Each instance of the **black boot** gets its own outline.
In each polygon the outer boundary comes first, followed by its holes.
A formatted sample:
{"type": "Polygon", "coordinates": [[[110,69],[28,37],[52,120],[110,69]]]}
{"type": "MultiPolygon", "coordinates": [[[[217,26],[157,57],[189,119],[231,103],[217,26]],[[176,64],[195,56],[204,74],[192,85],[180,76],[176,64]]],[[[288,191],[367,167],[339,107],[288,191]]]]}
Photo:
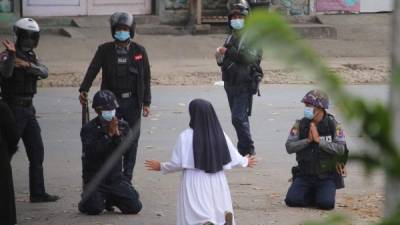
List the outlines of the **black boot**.
{"type": "Polygon", "coordinates": [[[47,193],[43,193],[45,194],[34,196],[30,196],[30,202],[33,203],[37,203],[50,202],[54,202],[60,199],[60,197],[56,195],[51,195],[47,193]]]}

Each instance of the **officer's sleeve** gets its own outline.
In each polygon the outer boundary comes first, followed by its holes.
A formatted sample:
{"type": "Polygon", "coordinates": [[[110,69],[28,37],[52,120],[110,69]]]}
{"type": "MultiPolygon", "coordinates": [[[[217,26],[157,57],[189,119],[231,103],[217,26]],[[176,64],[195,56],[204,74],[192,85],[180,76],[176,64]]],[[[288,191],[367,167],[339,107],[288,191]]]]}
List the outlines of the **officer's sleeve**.
{"type": "Polygon", "coordinates": [[[83,151],[86,157],[93,158],[103,157],[101,156],[110,152],[108,151],[111,151],[115,145],[112,138],[108,137],[107,134],[102,135],[104,136],[99,136],[96,130],[89,126],[84,126],[81,130],[81,135],[80,133],[82,143],[83,151]]]}
{"type": "Polygon", "coordinates": [[[144,90],[143,103],[145,106],[149,106],[151,103],[151,74],[150,65],[149,61],[148,56],[144,48],[143,49],[143,57],[144,75],[144,90]]]}
{"type": "Polygon", "coordinates": [[[15,61],[16,57],[15,54],[13,54],[7,51],[5,51],[0,54],[0,69],[2,78],[6,78],[4,79],[10,78],[13,74],[14,69],[15,65],[15,61]]]}
{"type": "Polygon", "coordinates": [[[88,92],[94,80],[99,72],[101,68],[103,63],[103,58],[102,49],[103,48],[99,47],[96,52],[88,68],[83,81],[81,84],[79,91],[81,92],[83,91],[88,92]]]}
{"type": "Polygon", "coordinates": [[[299,131],[300,121],[296,121],[291,130],[285,145],[286,145],[286,149],[289,154],[297,153],[307,147],[309,144],[307,141],[307,139],[304,139],[300,140],[299,135],[299,131]]]}
{"type": "Polygon", "coordinates": [[[27,71],[28,73],[38,77],[38,79],[46,79],[48,76],[48,69],[44,64],[40,63],[40,60],[39,60],[35,63],[31,63],[31,67],[27,69],[27,71]]]}
{"type": "Polygon", "coordinates": [[[336,127],[335,136],[332,141],[333,142],[329,142],[325,140],[321,139],[319,145],[322,150],[328,153],[333,154],[342,155],[344,154],[346,149],[346,145],[345,134],[341,124],[340,124],[336,122],[336,127]]]}

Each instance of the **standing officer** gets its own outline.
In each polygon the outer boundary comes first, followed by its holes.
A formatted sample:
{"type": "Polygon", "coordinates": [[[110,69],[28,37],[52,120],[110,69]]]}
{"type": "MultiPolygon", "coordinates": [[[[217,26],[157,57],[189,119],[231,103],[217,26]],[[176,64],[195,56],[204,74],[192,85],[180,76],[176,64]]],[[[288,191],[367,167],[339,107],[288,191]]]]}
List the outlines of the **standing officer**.
{"type": "Polygon", "coordinates": [[[293,207],[305,207],[314,206],[321,209],[329,210],[334,208],[338,177],[342,174],[338,174],[337,163],[340,162],[342,157],[347,155],[345,136],[340,124],[336,121],[334,117],[326,112],[329,106],[329,100],[327,95],[321,91],[317,90],[312,90],[306,94],[302,101],[305,105],[304,113],[304,117],[296,122],[291,131],[286,143],[287,152],[290,154],[296,153],[296,159],[298,163],[298,167],[294,167],[293,182],[287,193],[285,201],[288,206],[293,207]]]}
{"type": "Polygon", "coordinates": [[[237,148],[243,156],[248,154],[255,155],[254,143],[251,136],[249,118],[251,114],[252,102],[253,95],[258,93],[258,85],[263,76],[262,70],[260,64],[262,57],[262,52],[258,50],[250,48],[245,41],[245,34],[241,35],[240,31],[243,30],[245,18],[249,13],[250,8],[246,1],[241,0],[231,5],[231,9],[228,17],[229,21],[229,26],[232,32],[226,40],[224,45],[218,48],[216,53],[218,64],[221,68],[225,91],[226,91],[231,112],[232,119],[232,123],[235,128],[237,134],[238,140],[237,148]]]}
{"type": "Polygon", "coordinates": [[[147,117],[150,112],[151,95],[150,86],[150,79],[151,79],[149,62],[145,48],[130,40],[134,37],[135,29],[135,22],[133,16],[127,13],[121,12],[117,12],[112,15],[110,19],[112,37],[114,38],[114,42],[108,42],[99,46],[97,51],[89,67],[79,90],[81,104],[86,104],[87,100],[87,94],[95,78],[100,70],[102,70],[102,77],[101,90],[107,89],[111,91],[116,95],[119,106],[117,110],[117,117],[123,119],[128,122],[131,129],[134,133],[134,137],[131,148],[127,150],[124,156],[123,164],[124,174],[127,180],[131,181],[137,153],[138,142],[140,134],[141,113],[143,107],[143,116],[147,117]]]}
{"type": "MultiPolygon", "coordinates": [[[[12,113],[7,104],[5,104],[0,98],[0,200],[0,224],[5,225],[16,225],[16,212],[14,190],[13,180],[12,176],[11,159],[17,150],[17,147],[19,139],[18,133],[16,129],[16,122],[14,117],[12,113]]],[[[0,83],[1,81],[1,75],[0,77],[0,83]]]]}
{"type": "MultiPolygon", "coordinates": [[[[85,125],[81,131],[81,137],[83,149],[82,163],[83,167],[83,176],[84,190],[86,190],[85,186],[89,183],[104,165],[105,163],[118,147],[125,139],[129,129],[128,125],[125,121],[119,120],[115,116],[118,105],[115,95],[111,91],[105,90],[101,90],[95,94],[92,105],[98,116],[85,125]]],[[[122,169],[122,157],[119,157],[119,160],[113,165],[111,170],[96,189],[85,202],[79,203],[79,210],[83,213],[94,215],[100,214],[105,208],[112,209],[112,206],[116,206],[125,214],[136,214],[141,210],[142,206],[137,192],[127,180],[123,178],[122,169]]]]}
{"type": "Polygon", "coordinates": [[[37,47],[39,40],[39,33],[40,29],[37,23],[31,18],[24,18],[17,21],[13,28],[16,40],[15,44],[8,41],[3,42],[7,50],[0,55],[0,61],[2,65],[2,75],[4,79],[1,84],[2,94],[4,101],[8,104],[15,116],[17,123],[18,134],[22,138],[30,164],[29,163],[30,202],[50,202],[58,200],[58,196],[49,195],[45,190],[43,170],[44,150],[40,127],[36,118],[36,112],[32,102],[33,98],[37,91],[37,80],[48,78],[48,71],[47,67],[40,63],[33,49],[37,47]]]}

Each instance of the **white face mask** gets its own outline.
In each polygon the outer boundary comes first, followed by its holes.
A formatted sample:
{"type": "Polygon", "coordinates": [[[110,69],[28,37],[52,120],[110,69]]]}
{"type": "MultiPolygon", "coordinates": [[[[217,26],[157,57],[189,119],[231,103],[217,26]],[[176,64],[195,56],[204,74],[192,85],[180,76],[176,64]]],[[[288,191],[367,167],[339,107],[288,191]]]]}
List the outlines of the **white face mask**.
{"type": "Polygon", "coordinates": [[[305,107],[304,112],[304,117],[311,120],[314,118],[314,108],[312,107],[305,107]]]}
{"type": "Polygon", "coordinates": [[[101,114],[102,118],[106,121],[110,122],[115,116],[116,114],[116,110],[114,109],[115,110],[102,111],[101,114]]]}
{"type": "Polygon", "coordinates": [[[239,30],[243,28],[244,26],[244,19],[232,19],[230,22],[231,27],[236,30],[239,30]]]}

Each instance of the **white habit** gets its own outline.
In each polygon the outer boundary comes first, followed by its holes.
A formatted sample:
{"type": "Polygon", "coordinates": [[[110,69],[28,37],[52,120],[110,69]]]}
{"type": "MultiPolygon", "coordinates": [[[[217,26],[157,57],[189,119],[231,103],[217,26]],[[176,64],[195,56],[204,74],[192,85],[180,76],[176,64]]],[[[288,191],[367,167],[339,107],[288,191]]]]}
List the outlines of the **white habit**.
{"type": "MultiPolygon", "coordinates": [[[[232,202],[228,183],[224,171],[213,173],[206,173],[203,171],[195,168],[192,143],[193,143],[193,130],[190,127],[181,133],[174,148],[172,156],[170,161],[161,163],[161,172],[164,174],[183,170],[182,178],[178,195],[177,210],[177,220],[176,225],[202,225],[207,222],[211,222],[216,225],[224,225],[225,221],[224,215],[226,211],[233,212],[232,202]]],[[[226,134],[225,135],[226,140],[232,161],[224,166],[224,170],[231,169],[235,167],[247,167],[248,159],[240,155],[238,151],[226,134]]]]}

